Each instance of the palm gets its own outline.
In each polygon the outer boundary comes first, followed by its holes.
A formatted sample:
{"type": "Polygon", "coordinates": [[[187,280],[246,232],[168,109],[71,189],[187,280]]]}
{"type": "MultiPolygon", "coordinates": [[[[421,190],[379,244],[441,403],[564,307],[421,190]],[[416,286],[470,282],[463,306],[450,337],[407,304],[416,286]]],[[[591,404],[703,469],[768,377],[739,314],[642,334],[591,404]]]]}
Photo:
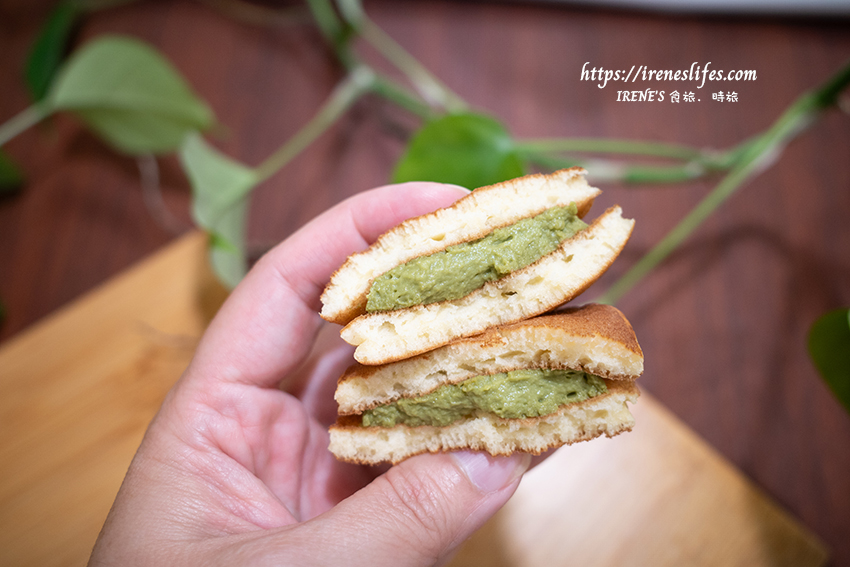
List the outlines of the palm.
{"type": "Polygon", "coordinates": [[[174,415],[194,416],[185,426],[201,435],[190,435],[186,450],[196,458],[187,464],[187,478],[194,474],[198,486],[183,493],[189,496],[188,506],[196,491],[215,487],[217,523],[230,526],[229,533],[252,529],[284,526],[311,518],[327,510],[372,480],[376,473],[372,469],[339,463],[327,451],[327,427],[337,413],[331,390],[342,367],[350,362],[350,349],[326,333],[321,333],[315,349],[305,363],[285,381],[288,393],[274,386],[266,387],[240,383],[223,383],[207,389],[204,396],[175,396],[174,403],[188,407],[173,407],[174,415]]]}

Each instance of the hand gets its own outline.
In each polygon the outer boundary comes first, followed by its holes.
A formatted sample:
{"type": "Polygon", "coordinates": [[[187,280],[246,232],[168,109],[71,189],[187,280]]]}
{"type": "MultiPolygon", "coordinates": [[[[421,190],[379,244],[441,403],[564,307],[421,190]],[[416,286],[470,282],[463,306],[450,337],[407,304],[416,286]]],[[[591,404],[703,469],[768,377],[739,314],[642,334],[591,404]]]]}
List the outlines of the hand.
{"type": "Polygon", "coordinates": [[[323,323],[318,316],[320,293],[333,272],[350,254],[363,248],[400,221],[450,204],[466,192],[454,186],[412,183],[364,192],[325,212],[263,257],[230,296],[207,330],[188,369],[166,398],[136,454],[92,554],[90,565],[369,565],[430,565],[447,559],[453,550],[500,508],[512,494],[531,459],[521,456],[495,459],[481,453],[465,452],[416,456],[384,471],[337,462],[329,452],[327,426],[337,412],[332,397],[336,379],[351,361],[351,348],[338,339],[337,327],[309,354],[323,323]]]}

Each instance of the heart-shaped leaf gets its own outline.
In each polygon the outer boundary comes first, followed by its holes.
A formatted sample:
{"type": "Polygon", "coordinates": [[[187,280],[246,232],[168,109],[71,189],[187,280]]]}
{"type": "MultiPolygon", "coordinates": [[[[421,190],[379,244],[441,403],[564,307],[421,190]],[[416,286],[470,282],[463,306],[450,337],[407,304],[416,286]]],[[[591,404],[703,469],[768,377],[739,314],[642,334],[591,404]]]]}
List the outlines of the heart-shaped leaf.
{"type": "Polygon", "coordinates": [[[79,12],[73,2],[66,0],[58,3],[48,18],[32,47],[27,61],[25,73],[26,81],[34,100],[41,100],[47,93],[53,78],[59,68],[63,58],[79,12]]]}
{"type": "Polygon", "coordinates": [[[248,195],[260,179],[254,170],[226,156],[211,146],[196,132],[186,137],[179,154],[182,166],[190,181],[193,191],[193,216],[196,222],[210,233],[210,257],[213,268],[221,281],[232,288],[240,281],[247,271],[247,261],[245,251],[245,231],[248,209],[248,195]]]}
{"type": "Polygon", "coordinates": [[[839,309],[828,313],[820,317],[811,327],[808,338],[808,348],[810,356],[819,372],[832,391],[848,412],[850,412],[850,309],[839,309]]]}
{"type": "Polygon", "coordinates": [[[107,36],[91,42],[72,55],[60,71],[46,100],[53,110],[73,111],[108,142],[120,150],[134,155],[175,151],[189,132],[206,129],[212,125],[214,118],[208,106],[194,95],[189,86],[176,69],[158,52],[143,42],[129,37],[107,36]]]}
{"type": "Polygon", "coordinates": [[[501,123],[486,115],[466,113],[448,115],[432,121],[419,130],[411,140],[405,153],[397,165],[393,177],[394,182],[417,181],[435,181],[460,185],[472,189],[520,176],[524,173],[523,165],[515,149],[513,139],[501,123]]]}

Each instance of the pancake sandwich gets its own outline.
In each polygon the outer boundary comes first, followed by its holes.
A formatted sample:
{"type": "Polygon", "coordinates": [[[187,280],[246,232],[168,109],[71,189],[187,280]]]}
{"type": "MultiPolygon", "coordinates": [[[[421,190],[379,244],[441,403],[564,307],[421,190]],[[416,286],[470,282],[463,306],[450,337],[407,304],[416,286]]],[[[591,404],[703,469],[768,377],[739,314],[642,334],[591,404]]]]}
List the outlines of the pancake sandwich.
{"type": "Polygon", "coordinates": [[[378,366],[353,365],[340,378],[335,396],[339,406],[340,419],[330,428],[330,450],[341,460],[363,464],[400,461],[418,453],[465,449],[486,451],[494,455],[507,455],[517,451],[539,454],[552,448],[605,435],[609,437],[631,429],[634,421],[627,404],[636,402],[639,392],[634,382],[643,370],[643,355],[630,324],[614,306],[591,304],[492,328],[475,337],[457,339],[437,349],[410,358],[378,366]]]}
{"type": "Polygon", "coordinates": [[[332,277],[322,296],[322,318],[342,325],[341,338],[356,347],[354,358],[364,365],[384,364],[427,352],[459,338],[477,335],[492,327],[509,324],[542,314],[576,297],[602,275],[624,247],[635,221],[623,218],[621,208],[613,206],[588,225],[582,220],[600,191],[588,185],[582,168],[573,168],[546,175],[531,175],[474,190],[451,206],[406,221],[387,232],[365,251],[352,255],[332,277]]]}

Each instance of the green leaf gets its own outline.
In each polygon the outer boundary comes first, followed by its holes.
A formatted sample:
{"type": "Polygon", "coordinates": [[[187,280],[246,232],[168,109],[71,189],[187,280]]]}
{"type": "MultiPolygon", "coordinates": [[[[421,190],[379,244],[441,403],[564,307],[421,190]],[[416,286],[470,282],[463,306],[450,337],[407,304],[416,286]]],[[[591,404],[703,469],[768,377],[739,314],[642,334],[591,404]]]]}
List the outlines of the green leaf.
{"type": "Polygon", "coordinates": [[[208,106],[194,95],[189,86],[176,69],[160,54],[147,44],[130,37],[108,36],[92,41],[74,54],[62,68],[46,100],[53,110],[73,111],[105,140],[121,151],[134,155],[175,151],[189,132],[206,129],[212,125],[214,118],[208,106]]]}
{"type": "Polygon", "coordinates": [[[79,12],[73,3],[67,0],[59,3],[53,10],[33,45],[28,58],[25,71],[26,81],[34,100],[41,100],[47,93],[54,76],[59,68],[66,51],[69,40],[79,12]]]}
{"type": "Polygon", "coordinates": [[[466,113],[448,115],[430,122],[417,132],[410,142],[405,153],[396,167],[393,178],[394,182],[417,181],[435,181],[460,185],[471,189],[495,183],[523,175],[524,169],[512,139],[503,125],[489,116],[478,114],[466,113]]]}
{"type": "Polygon", "coordinates": [[[17,165],[9,158],[7,154],[0,150],[0,195],[12,193],[18,189],[24,181],[24,177],[17,165]]]}
{"type": "Polygon", "coordinates": [[[846,410],[850,413],[850,309],[845,308],[832,311],[820,317],[811,327],[808,338],[808,349],[811,358],[822,377],[846,410]]]}
{"type": "Polygon", "coordinates": [[[223,214],[216,226],[216,231],[210,234],[210,262],[214,272],[225,286],[232,290],[247,273],[248,265],[245,249],[245,238],[248,208],[248,199],[244,199],[223,214]]]}
{"type": "Polygon", "coordinates": [[[189,178],[193,191],[193,216],[198,224],[206,228],[215,225],[222,214],[245,197],[260,180],[255,170],[226,156],[210,145],[197,132],[187,136],[180,150],[179,156],[183,167],[189,178]]]}
{"type": "Polygon", "coordinates": [[[196,223],[210,233],[210,252],[212,266],[219,278],[228,286],[234,287],[247,272],[247,261],[245,251],[245,230],[248,208],[248,194],[260,180],[256,171],[227,157],[211,146],[197,132],[187,136],[181,148],[179,158],[193,189],[193,204],[192,213],[196,223]]]}

